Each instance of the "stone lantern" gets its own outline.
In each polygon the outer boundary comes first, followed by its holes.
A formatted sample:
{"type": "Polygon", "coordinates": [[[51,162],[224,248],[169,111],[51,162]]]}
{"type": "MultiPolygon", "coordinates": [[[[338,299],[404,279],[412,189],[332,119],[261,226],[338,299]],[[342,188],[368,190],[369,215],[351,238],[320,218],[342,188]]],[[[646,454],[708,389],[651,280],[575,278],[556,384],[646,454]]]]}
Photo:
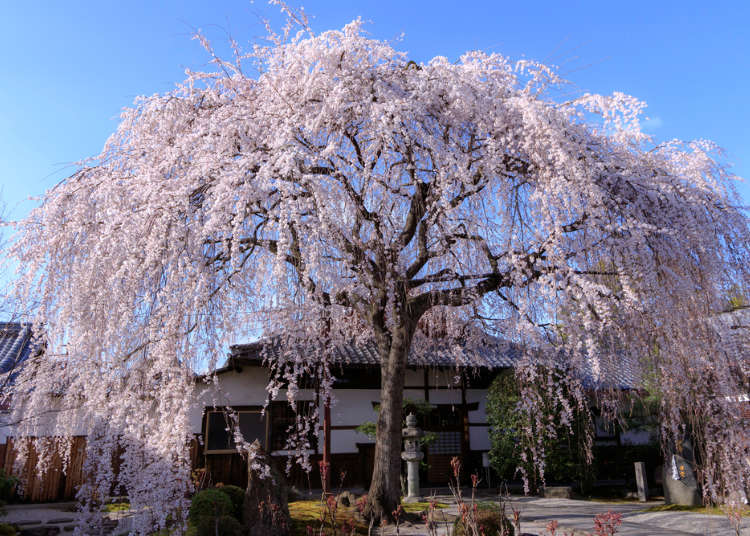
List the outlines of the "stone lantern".
{"type": "Polygon", "coordinates": [[[420,495],[419,474],[419,465],[424,456],[423,452],[420,450],[419,439],[424,435],[422,430],[416,427],[417,417],[411,412],[406,418],[406,427],[402,430],[402,435],[404,442],[404,450],[401,455],[402,459],[407,462],[407,497],[403,500],[406,502],[419,502],[421,499],[420,495]]]}

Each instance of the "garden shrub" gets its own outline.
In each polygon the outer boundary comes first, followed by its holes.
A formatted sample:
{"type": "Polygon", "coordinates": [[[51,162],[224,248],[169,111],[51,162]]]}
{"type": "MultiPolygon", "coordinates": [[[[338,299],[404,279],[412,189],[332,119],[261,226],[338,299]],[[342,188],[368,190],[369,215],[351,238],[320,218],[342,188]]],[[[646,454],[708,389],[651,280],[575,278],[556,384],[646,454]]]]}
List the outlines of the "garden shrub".
{"type": "Polygon", "coordinates": [[[231,514],[233,516],[238,520],[241,520],[245,494],[245,490],[239,486],[231,485],[224,485],[216,488],[221,492],[227,495],[231,500],[233,507],[231,514]]]}
{"type": "MultiPolygon", "coordinates": [[[[501,508],[495,504],[491,503],[478,503],[476,517],[479,533],[485,536],[514,536],[514,528],[510,520],[504,514],[501,508]]],[[[467,533],[459,516],[454,523],[454,529],[453,534],[456,536],[468,536],[472,534],[471,530],[467,533]]]]}
{"type": "Polygon", "coordinates": [[[4,469],[0,468],[0,501],[6,502],[10,502],[14,497],[16,489],[19,479],[15,476],[7,474],[4,469]]]}
{"type": "Polygon", "coordinates": [[[193,497],[189,511],[188,520],[199,528],[205,520],[214,520],[218,517],[229,515],[233,510],[233,505],[232,501],[228,495],[218,489],[207,489],[199,492],[193,497]]]}
{"type": "Polygon", "coordinates": [[[16,528],[12,525],[5,523],[0,523],[0,536],[16,536],[17,532],[16,528]]]}
{"type": "Polygon", "coordinates": [[[224,515],[217,518],[205,516],[195,524],[196,529],[195,534],[199,536],[244,536],[244,530],[240,522],[234,517],[230,515],[224,515]]]}
{"type": "MultiPolygon", "coordinates": [[[[521,403],[521,393],[513,370],[506,370],[498,374],[489,388],[487,398],[487,415],[490,426],[490,464],[501,480],[510,481],[515,479],[517,467],[521,464],[529,478],[529,484],[532,492],[537,491],[542,487],[537,468],[529,456],[526,462],[521,462],[524,445],[521,436],[521,431],[532,427],[532,417],[524,412],[521,403]]],[[[558,439],[543,438],[544,450],[546,454],[545,478],[547,483],[556,482],[575,482],[582,488],[588,487],[595,476],[590,465],[585,459],[583,443],[587,424],[585,416],[576,410],[571,429],[561,424],[556,431],[558,439]]],[[[545,400],[544,403],[549,405],[549,414],[556,414],[559,410],[554,402],[545,400]]],[[[558,373],[541,370],[540,377],[544,379],[558,373]]]]}
{"type": "Polygon", "coordinates": [[[520,394],[512,371],[503,371],[496,376],[488,390],[487,413],[490,426],[490,438],[491,442],[490,459],[491,465],[501,479],[509,481],[513,480],[519,458],[519,438],[523,424],[522,414],[518,407],[520,402],[520,394]]]}

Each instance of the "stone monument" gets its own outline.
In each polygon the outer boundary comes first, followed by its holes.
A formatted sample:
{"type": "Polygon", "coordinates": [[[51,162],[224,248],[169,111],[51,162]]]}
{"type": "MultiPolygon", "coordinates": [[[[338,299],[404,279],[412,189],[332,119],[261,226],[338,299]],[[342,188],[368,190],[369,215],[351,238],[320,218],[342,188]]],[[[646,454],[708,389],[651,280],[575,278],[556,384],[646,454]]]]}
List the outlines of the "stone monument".
{"type": "Polygon", "coordinates": [[[638,498],[640,502],[646,502],[648,498],[648,488],[647,475],[645,466],[644,462],[634,462],[637,488],[638,498]]]}
{"type": "Polygon", "coordinates": [[[407,495],[403,502],[417,502],[421,501],[419,479],[419,465],[424,456],[419,445],[419,440],[423,435],[423,431],[416,427],[417,417],[411,412],[406,418],[406,427],[402,430],[402,435],[404,442],[404,450],[400,456],[407,464],[407,495]]]}
{"type": "Polygon", "coordinates": [[[690,441],[684,441],[679,448],[675,448],[665,461],[663,472],[663,482],[665,503],[689,506],[698,506],[702,504],[693,467],[694,454],[690,441]]]}

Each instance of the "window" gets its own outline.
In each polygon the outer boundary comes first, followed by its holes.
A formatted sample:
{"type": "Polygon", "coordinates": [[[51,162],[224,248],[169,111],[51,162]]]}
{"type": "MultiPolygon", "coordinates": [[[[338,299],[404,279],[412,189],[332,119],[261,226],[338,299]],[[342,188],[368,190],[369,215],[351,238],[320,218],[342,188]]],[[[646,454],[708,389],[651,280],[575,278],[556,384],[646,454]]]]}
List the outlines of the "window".
{"type": "MultiPolygon", "coordinates": [[[[205,452],[226,452],[235,450],[235,443],[230,425],[229,417],[223,410],[208,410],[206,413],[205,452]]],[[[265,448],[266,438],[266,425],[260,408],[249,410],[237,410],[240,431],[245,441],[251,442],[258,440],[263,448],[265,448]]]]}
{"type": "MultiPolygon", "coordinates": [[[[264,417],[263,408],[259,406],[234,407],[239,420],[239,429],[245,441],[251,443],[257,439],[264,451],[271,452],[288,449],[287,440],[290,428],[294,429],[296,422],[296,414],[286,401],[271,402],[266,414],[270,419],[264,417]]],[[[236,447],[230,424],[230,417],[221,409],[207,408],[205,414],[204,429],[205,453],[211,454],[230,453],[236,452],[236,447]]],[[[297,412],[310,416],[314,410],[314,403],[310,401],[297,401],[297,412]]],[[[315,449],[317,442],[317,432],[311,428],[307,436],[311,450],[315,449]]]]}
{"type": "Polygon", "coordinates": [[[461,453],[461,445],[463,434],[463,413],[459,408],[452,405],[438,405],[430,414],[428,418],[428,429],[436,434],[435,440],[428,445],[428,454],[433,455],[452,455],[461,453]]]}
{"type": "MultiPolygon", "coordinates": [[[[291,429],[293,431],[296,424],[296,415],[289,403],[285,401],[272,402],[270,408],[271,419],[270,442],[270,451],[276,451],[288,449],[287,440],[291,429]]],[[[311,401],[297,401],[297,413],[310,417],[314,409],[314,403],[311,401]]],[[[311,449],[315,449],[317,442],[317,435],[315,430],[311,429],[308,433],[306,438],[309,443],[311,449]]]]}

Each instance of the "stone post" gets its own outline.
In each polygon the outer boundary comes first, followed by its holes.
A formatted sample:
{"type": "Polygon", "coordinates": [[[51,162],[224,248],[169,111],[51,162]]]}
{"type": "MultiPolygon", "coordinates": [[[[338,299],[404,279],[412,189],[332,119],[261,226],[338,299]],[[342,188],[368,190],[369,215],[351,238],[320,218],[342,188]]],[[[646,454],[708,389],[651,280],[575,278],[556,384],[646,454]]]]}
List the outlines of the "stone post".
{"type": "Polygon", "coordinates": [[[648,497],[648,491],[647,476],[644,462],[634,462],[635,469],[635,473],[637,486],[638,497],[640,502],[646,502],[648,497]]]}
{"type": "Polygon", "coordinates": [[[417,502],[421,501],[419,479],[419,465],[424,455],[421,451],[419,445],[419,440],[423,435],[423,431],[416,427],[417,421],[415,414],[411,413],[406,417],[406,428],[403,429],[402,434],[404,441],[404,450],[401,455],[402,459],[407,462],[407,496],[403,502],[417,502]]]}

